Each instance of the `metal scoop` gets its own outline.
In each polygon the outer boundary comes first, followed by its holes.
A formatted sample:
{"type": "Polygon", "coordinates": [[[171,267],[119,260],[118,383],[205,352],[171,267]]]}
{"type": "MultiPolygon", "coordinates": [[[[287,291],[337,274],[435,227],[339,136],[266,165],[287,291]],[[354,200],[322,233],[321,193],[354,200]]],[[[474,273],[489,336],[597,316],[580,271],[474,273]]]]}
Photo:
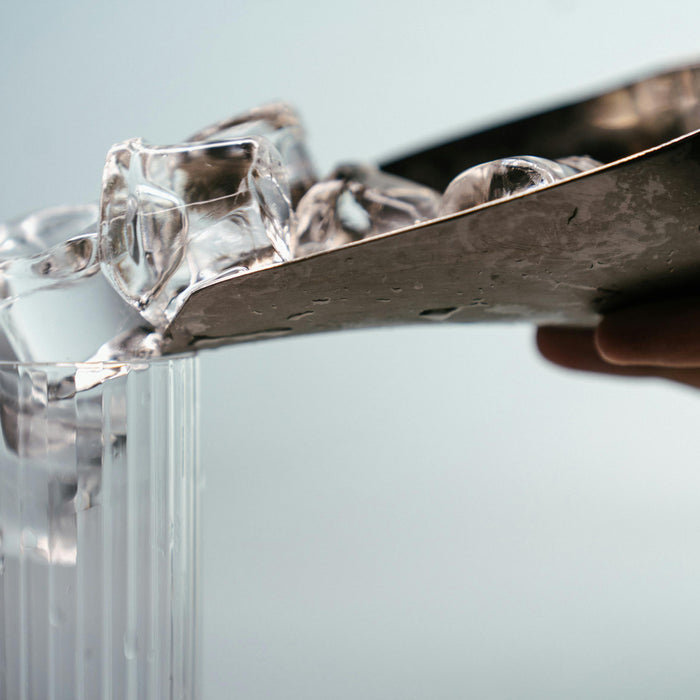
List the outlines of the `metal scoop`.
{"type": "Polygon", "coordinates": [[[164,334],[166,354],[267,338],[343,329],[414,323],[524,320],[536,323],[594,325],[600,314],[644,297],[659,297],[700,281],[700,131],[700,65],[654,76],[598,96],[445,143],[381,165],[383,169],[444,191],[451,178],[475,164],[516,154],[531,154],[553,159],[588,154],[607,165],[541,189],[271,267],[218,280],[194,292],[164,334]]]}

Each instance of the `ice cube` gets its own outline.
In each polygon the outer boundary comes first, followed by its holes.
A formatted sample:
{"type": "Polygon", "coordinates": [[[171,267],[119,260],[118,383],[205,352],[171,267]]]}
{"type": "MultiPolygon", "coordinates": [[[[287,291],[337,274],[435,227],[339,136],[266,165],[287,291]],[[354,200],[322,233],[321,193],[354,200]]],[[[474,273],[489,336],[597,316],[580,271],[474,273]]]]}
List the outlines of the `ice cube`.
{"type": "Polygon", "coordinates": [[[252,136],[261,136],[267,138],[278,150],[286,167],[294,207],[304,194],[317,180],[315,169],[307,151],[304,132],[299,117],[292,107],[284,103],[271,103],[250,110],[214,124],[199,131],[187,140],[192,142],[207,141],[221,141],[252,136]]]}
{"type": "Polygon", "coordinates": [[[96,231],[99,209],[97,204],[86,204],[84,205],[66,205],[46,208],[8,222],[0,224],[0,261],[12,257],[29,256],[39,253],[86,230],[96,231]]]}
{"type": "Polygon", "coordinates": [[[412,225],[436,216],[441,196],[434,190],[367,165],[346,165],[338,168],[325,180],[314,185],[301,200],[296,211],[296,222],[293,236],[295,255],[304,255],[412,225]]]}
{"type": "Polygon", "coordinates": [[[587,156],[571,156],[564,158],[560,158],[555,161],[562,165],[572,168],[577,173],[585,172],[589,170],[594,169],[603,165],[603,163],[592,158],[586,155],[587,156]]]}
{"type": "Polygon", "coordinates": [[[130,362],[161,356],[162,336],[147,325],[133,327],[112,337],[76,368],[74,373],[58,381],[52,388],[52,399],[67,399],[114,378],[126,375],[131,369],[130,362]]]}
{"type": "Polygon", "coordinates": [[[224,274],[233,274],[290,259],[290,231],[291,201],[285,169],[277,149],[264,137],[252,137],[214,142],[191,143],[174,146],[153,147],[136,138],[115,146],[108,153],[104,174],[100,214],[100,249],[102,270],[125,300],[139,311],[148,322],[160,330],[171,321],[195,286],[224,274]]]}
{"type": "Polygon", "coordinates": [[[0,227],[0,328],[7,347],[0,348],[1,358],[25,361],[84,361],[110,338],[141,321],[138,315],[126,305],[101,274],[98,260],[97,207],[93,205],[45,209],[0,227]]]}
{"type": "Polygon", "coordinates": [[[440,206],[440,216],[465,210],[490,201],[508,197],[551,184],[602,164],[587,156],[574,156],[556,161],[533,156],[516,156],[483,163],[468,169],[452,180],[445,191],[440,206]]]}
{"type": "Polygon", "coordinates": [[[100,271],[97,256],[97,233],[85,233],[74,236],[39,253],[23,257],[14,257],[0,261],[0,308],[5,308],[20,298],[41,290],[47,290],[53,287],[68,285],[82,277],[88,277],[100,271]]]}

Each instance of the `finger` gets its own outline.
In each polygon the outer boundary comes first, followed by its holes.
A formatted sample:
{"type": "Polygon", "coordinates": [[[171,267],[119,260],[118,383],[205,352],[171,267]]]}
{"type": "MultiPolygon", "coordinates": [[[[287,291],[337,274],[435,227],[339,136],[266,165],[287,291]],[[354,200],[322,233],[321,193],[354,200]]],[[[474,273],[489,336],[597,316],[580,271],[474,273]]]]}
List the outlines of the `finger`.
{"type": "Polygon", "coordinates": [[[617,365],[608,362],[599,354],[594,329],[583,329],[556,327],[540,327],[537,332],[537,343],[539,351],[545,358],[558,365],[571,369],[611,375],[634,377],[650,377],[663,378],[698,388],[700,388],[700,369],[666,368],[649,366],[617,365]]]}
{"type": "Polygon", "coordinates": [[[599,353],[607,362],[617,365],[631,366],[636,365],[681,368],[700,368],[700,298],[650,303],[612,313],[606,316],[595,331],[595,342],[599,353]]]}
{"type": "Polygon", "coordinates": [[[537,333],[537,345],[540,352],[545,358],[556,364],[570,369],[626,376],[659,376],[654,368],[616,366],[607,362],[600,355],[596,346],[594,329],[585,329],[558,327],[539,327],[537,333]]]}

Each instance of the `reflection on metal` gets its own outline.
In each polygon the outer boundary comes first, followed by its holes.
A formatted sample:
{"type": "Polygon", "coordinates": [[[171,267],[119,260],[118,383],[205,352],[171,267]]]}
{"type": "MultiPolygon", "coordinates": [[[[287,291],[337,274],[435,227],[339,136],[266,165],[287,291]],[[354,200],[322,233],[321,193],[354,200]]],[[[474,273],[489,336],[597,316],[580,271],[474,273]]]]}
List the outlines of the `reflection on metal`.
{"type": "Polygon", "coordinates": [[[419,323],[512,320],[579,325],[593,325],[601,313],[643,297],[659,296],[692,286],[700,276],[700,132],[700,65],[660,75],[596,97],[437,146],[383,165],[384,169],[442,190],[460,171],[478,163],[515,154],[533,154],[553,158],[587,154],[607,165],[551,186],[339,248],[213,283],[194,292],[166,333],[166,353],[266,338],[341,329],[419,323]]]}

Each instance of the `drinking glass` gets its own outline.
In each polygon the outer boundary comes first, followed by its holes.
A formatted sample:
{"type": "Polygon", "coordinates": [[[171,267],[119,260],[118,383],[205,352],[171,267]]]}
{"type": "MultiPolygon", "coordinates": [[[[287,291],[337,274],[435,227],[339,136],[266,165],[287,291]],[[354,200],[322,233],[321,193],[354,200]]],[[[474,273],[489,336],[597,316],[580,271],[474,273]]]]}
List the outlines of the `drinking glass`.
{"type": "Polygon", "coordinates": [[[120,363],[33,364],[1,361],[0,367],[0,697],[16,700],[185,699],[196,698],[198,630],[197,616],[199,467],[198,450],[197,357],[185,355],[120,363]]]}

